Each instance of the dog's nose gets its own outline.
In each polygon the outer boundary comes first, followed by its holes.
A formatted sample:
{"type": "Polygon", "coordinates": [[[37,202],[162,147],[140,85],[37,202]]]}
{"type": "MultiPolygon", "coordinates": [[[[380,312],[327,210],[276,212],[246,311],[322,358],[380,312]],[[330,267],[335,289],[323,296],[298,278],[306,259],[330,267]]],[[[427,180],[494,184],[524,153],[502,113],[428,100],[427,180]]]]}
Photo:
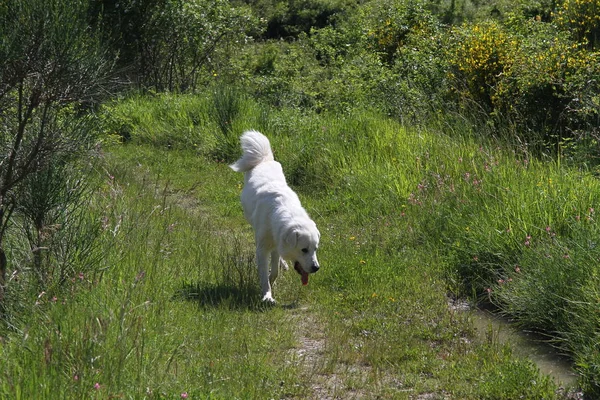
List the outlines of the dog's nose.
{"type": "Polygon", "coordinates": [[[314,273],[316,273],[319,269],[320,268],[319,265],[313,265],[311,268],[311,272],[314,273]]]}

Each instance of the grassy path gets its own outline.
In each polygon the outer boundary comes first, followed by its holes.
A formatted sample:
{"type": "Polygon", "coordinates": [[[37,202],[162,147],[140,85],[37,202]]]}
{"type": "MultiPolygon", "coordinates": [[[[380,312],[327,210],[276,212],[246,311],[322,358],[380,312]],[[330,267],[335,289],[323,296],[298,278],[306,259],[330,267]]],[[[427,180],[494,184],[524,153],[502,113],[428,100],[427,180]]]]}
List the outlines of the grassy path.
{"type": "Polygon", "coordinates": [[[323,267],[304,288],[293,271],[280,275],[273,292],[280,305],[267,308],[260,302],[251,229],[242,217],[239,200],[242,178],[222,163],[207,160],[193,153],[131,145],[112,149],[107,161],[94,211],[103,223],[105,247],[102,269],[93,275],[76,274],[72,291],[56,299],[40,294],[31,295],[30,314],[6,340],[0,340],[0,398],[23,399],[85,398],[212,399],[562,399],[552,379],[540,375],[532,362],[516,358],[492,337],[482,343],[475,342],[470,314],[449,309],[442,257],[420,237],[413,221],[398,215],[356,214],[337,204],[339,197],[300,193],[302,200],[322,231],[320,259],[323,267]]]}
{"type": "MultiPolygon", "coordinates": [[[[278,305],[284,312],[284,316],[273,313],[271,323],[291,330],[293,342],[288,350],[284,348],[289,365],[298,370],[300,392],[290,397],[327,399],[342,398],[369,398],[352,388],[345,388],[342,378],[338,377],[341,371],[336,367],[334,372],[327,372],[326,345],[326,331],[327,327],[313,309],[300,292],[299,281],[294,272],[288,272],[281,275],[276,288],[278,294],[285,290],[286,297],[278,305]]],[[[269,308],[263,308],[262,304],[257,303],[258,293],[253,254],[253,237],[245,221],[241,221],[241,226],[235,228],[242,218],[241,209],[234,215],[230,215],[230,209],[223,207],[219,212],[214,206],[202,207],[203,201],[198,201],[197,197],[215,193],[210,190],[198,193],[196,189],[203,184],[195,181],[204,177],[190,176],[180,176],[181,166],[168,165],[164,171],[160,166],[158,171],[149,172],[149,168],[161,164],[143,165],[137,160],[137,167],[142,170],[140,175],[146,176],[145,182],[149,182],[148,176],[154,173],[161,179],[169,182],[170,188],[165,187],[164,191],[155,191],[157,197],[165,194],[172,207],[180,208],[185,214],[197,219],[212,219],[219,213],[219,223],[229,227],[218,233],[229,237],[226,242],[237,241],[232,251],[242,251],[247,262],[240,267],[246,269],[239,272],[241,279],[241,286],[247,293],[234,295],[235,302],[248,302],[248,307],[255,310],[274,312],[269,308]]],[[[206,302],[218,307],[220,301],[236,291],[237,287],[221,288],[221,293],[215,290],[216,301],[206,302]]],[[[203,301],[204,296],[198,296],[199,292],[198,288],[190,287],[183,296],[193,300],[203,301]]],[[[351,368],[364,376],[366,366],[351,368]]],[[[173,162],[177,165],[180,160],[175,154],[173,162]]],[[[205,181],[212,181],[213,176],[204,176],[205,181]]],[[[229,187],[239,189],[239,183],[229,187]]],[[[273,350],[280,350],[275,343],[273,350]]],[[[223,166],[219,165],[216,169],[221,170],[223,166]]],[[[197,160],[192,156],[192,162],[197,160]]],[[[125,162],[130,165],[130,161],[125,162]]]]}
{"type": "MultiPolygon", "coordinates": [[[[241,215],[238,197],[242,178],[222,164],[209,163],[190,154],[174,152],[157,152],[142,147],[125,149],[117,158],[129,166],[134,165],[147,174],[146,182],[160,182],[156,195],[169,192],[168,198],[190,224],[208,224],[210,229],[195,233],[188,247],[212,245],[216,262],[210,262],[209,278],[197,271],[198,277],[186,276],[187,300],[199,305],[203,314],[215,314],[219,318],[240,320],[240,311],[251,327],[237,333],[233,340],[262,342],[261,350],[268,359],[261,360],[262,368],[274,368],[271,385],[278,386],[273,396],[288,398],[405,398],[410,399],[457,398],[511,398],[517,394],[526,398],[550,398],[559,397],[550,379],[539,376],[531,363],[513,358],[508,349],[495,342],[474,343],[469,314],[455,312],[447,308],[446,287],[437,255],[408,234],[410,227],[400,219],[358,221],[347,215],[322,216],[318,212],[320,203],[327,200],[303,196],[305,203],[319,224],[323,235],[321,259],[325,267],[304,289],[294,273],[283,273],[275,288],[275,295],[281,306],[265,310],[258,301],[251,232],[241,215]]],[[[266,398],[272,389],[258,386],[251,391],[245,386],[237,396],[248,398],[266,398]]],[[[244,385],[256,385],[256,371],[246,371],[249,380],[244,385]]],[[[143,174],[138,171],[131,174],[138,180],[143,174]]],[[[219,343],[225,339],[211,338],[219,343]]]]}

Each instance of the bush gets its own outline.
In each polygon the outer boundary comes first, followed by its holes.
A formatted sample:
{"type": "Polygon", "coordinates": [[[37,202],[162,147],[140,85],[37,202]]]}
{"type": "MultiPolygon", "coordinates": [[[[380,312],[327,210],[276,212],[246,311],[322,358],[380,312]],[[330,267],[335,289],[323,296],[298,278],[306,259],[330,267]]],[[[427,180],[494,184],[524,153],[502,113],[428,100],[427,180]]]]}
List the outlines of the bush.
{"type": "MultiPolygon", "coordinates": [[[[86,155],[96,140],[94,120],[86,117],[105,89],[106,75],[110,67],[97,37],[88,25],[89,6],[87,1],[8,0],[0,5],[0,118],[3,122],[0,126],[0,234],[0,302],[5,283],[4,279],[8,263],[3,250],[5,238],[16,222],[32,223],[40,236],[43,230],[67,230],[48,214],[57,208],[54,199],[45,207],[35,201],[28,203],[27,194],[35,194],[38,198],[51,199],[55,187],[49,182],[63,173],[72,172],[64,165],[77,161],[78,157],[86,155]],[[27,215],[31,208],[39,207],[33,215],[27,215]]],[[[44,279],[48,272],[40,269],[51,267],[39,259],[39,252],[30,255],[38,259],[36,272],[44,279]]],[[[11,267],[18,272],[28,270],[14,259],[11,267]]],[[[62,182],[70,180],[73,176],[61,176],[62,182]]],[[[67,218],[60,223],[71,223],[67,218]]]]}
{"type": "Polygon", "coordinates": [[[376,0],[366,3],[360,10],[358,25],[367,36],[367,47],[378,54],[386,64],[392,64],[398,49],[406,44],[406,39],[412,32],[426,29],[434,23],[433,17],[428,10],[426,1],[411,1],[397,0],[392,2],[376,0]]]}
{"type": "Polygon", "coordinates": [[[284,39],[289,40],[297,38],[303,33],[309,33],[312,28],[322,28],[330,24],[332,19],[339,13],[347,10],[349,6],[349,2],[342,0],[294,0],[290,1],[268,0],[254,1],[253,8],[266,24],[266,28],[263,34],[263,39],[284,39]]]}
{"type": "Polygon", "coordinates": [[[562,139],[575,137],[578,130],[595,127],[600,108],[593,105],[593,99],[598,91],[597,77],[600,77],[600,67],[598,67],[598,55],[590,52],[570,40],[567,32],[557,30],[549,24],[542,23],[538,21],[518,21],[516,26],[511,29],[518,34],[515,38],[517,45],[512,65],[506,70],[503,78],[498,86],[496,95],[497,109],[526,128],[537,131],[543,135],[543,139],[554,146],[559,145],[562,139]]]}
{"type": "Polygon", "coordinates": [[[113,53],[118,59],[120,70],[127,79],[137,83],[143,88],[150,88],[160,91],[182,91],[193,90],[209,81],[215,71],[225,67],[231,51],[258,29],[258,22],[247,7],[232,7],[227,0],[163,0],[143,1],[128,0],[110,4],[100,1],[93,2],[100,16],[96,22],[101,28],[109,42],[113,44],[113,53]],[[223,48],[228,49],[226,54],[219,52],[223,48]]]}
{"type": "Polygon", "coordinates": [[[481,115],[476,109],[483,110],[486,116],[497,120],[501,125],[514,127],[507,133],[534,147],[555,150],[564,145],[564,139],[589,137],[590,131],[595,139],[597,122],[600,110],[597,103],[598,79],[600,72],[598,65],[598,54],[590,52],[571,40],[569,33],[556,29],[553,25],[533,19],[527,20],[515,17],[503,24],[490,22],[467,25],[454,29],[449,51],[446,55],[450,66],[450,76],[454,89],[449,94],[468,114],[481,115]]]}
{"type": "Polygon", "coordinates": [[[451,79],[455,82],[456,95],[459,101],[466,102],[472,101],[485,110],[490,112],[494,110],[494,100],[498,84],[502,77],[505,70],[510,67],[514,53],[514,42],[503,26],[496,22],[489,22],[462,26],[453,30],[451,44],[446,55],[452,68],[450,74],[451,79]]]}
{"type": "Polygon", "coordinates": [[[557,7],[557,11],[553,14],[554,20],[561,30],[565,31],[570,33],[576,42],[585,44],[590,49],[596,49],[600,43],[600,0],[565,0],[557,7]]]}

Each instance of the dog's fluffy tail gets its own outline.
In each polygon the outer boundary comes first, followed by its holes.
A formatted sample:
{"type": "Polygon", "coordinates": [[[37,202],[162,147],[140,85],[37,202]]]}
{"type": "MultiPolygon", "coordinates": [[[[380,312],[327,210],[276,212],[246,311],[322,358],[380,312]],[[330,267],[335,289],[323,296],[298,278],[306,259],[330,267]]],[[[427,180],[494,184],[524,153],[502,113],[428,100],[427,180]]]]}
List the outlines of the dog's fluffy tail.
{"type": "Polygon", "coordinates": [[[241,172],[245,172],[250,170],[261,163],[266,161],[270,161],[274,160],[273,154],[271,148],[270,143],[267,137],[257,131],[252,130],[244,132],[240,139],[243,153],[242,157],[240,159],[230,166],[234,171],[241,172]]]}

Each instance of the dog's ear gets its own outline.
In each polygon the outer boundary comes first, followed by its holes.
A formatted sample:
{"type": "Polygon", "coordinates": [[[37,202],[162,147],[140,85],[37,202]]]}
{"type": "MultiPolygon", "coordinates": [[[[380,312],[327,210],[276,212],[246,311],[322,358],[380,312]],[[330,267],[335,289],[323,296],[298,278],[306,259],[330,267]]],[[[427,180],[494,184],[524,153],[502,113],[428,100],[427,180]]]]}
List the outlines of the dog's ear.
{"type": "Polygon", "coordinates": [[[289,246],[294,247],[296,246],[298,240],[299,232],[295,229],[289,229],[285,236],[285,241],[289,246]]]}

